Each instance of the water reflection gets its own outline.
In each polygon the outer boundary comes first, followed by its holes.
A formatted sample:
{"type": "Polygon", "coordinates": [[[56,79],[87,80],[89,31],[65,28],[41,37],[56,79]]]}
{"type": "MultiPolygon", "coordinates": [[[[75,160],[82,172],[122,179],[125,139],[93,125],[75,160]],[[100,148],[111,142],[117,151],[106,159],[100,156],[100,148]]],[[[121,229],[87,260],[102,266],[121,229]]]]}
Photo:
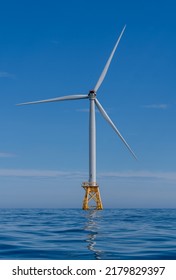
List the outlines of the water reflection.
{"type": "Polygon", "coordinates": [[[86,212],[86,222],[84,230],[87,231],[88,231],[87,240],[86,238],[87,246],[88,250],[92,252],[94,256],[95,259],[102,259],[102,255],[103,251],[99,249],[95,248],[97,247],[97,242],[96,240],[99,233],[100,224],[101,216],[100,211],[96,210],[90,210],[86,212]]]}

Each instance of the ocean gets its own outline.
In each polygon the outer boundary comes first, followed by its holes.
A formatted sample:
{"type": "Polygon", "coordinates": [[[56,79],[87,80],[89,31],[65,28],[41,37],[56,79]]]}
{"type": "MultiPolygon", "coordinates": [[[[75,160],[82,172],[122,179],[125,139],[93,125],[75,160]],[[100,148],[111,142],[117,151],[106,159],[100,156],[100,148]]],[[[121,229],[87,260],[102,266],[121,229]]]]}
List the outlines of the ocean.
{"type": "Polygon", "coordinates": [[[78,209],[0,209],[0,260],[25,260],[29,259],[38,260],[132,260],[176,260],[176,209],[107,209],[100,211],[93,210],[85,211],[78,209]]]}

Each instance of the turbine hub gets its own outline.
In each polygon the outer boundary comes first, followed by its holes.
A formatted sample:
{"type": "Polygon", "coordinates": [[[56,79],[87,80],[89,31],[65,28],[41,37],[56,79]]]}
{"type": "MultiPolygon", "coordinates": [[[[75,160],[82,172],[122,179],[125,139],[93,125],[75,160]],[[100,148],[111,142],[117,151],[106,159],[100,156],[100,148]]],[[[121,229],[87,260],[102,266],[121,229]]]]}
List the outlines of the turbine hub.
{"type": "Polygon", "coordinates": [[[96,94],[95,90],[90,90],[88,95],[89,97],[89,99],[95,99],[96,95],[96,94]]]}

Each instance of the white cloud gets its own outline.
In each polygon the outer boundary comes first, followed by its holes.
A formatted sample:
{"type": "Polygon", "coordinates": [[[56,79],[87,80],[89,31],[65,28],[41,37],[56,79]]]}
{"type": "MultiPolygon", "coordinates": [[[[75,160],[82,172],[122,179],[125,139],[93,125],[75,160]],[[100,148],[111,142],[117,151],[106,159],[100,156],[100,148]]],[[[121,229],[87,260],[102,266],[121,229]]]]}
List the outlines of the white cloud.
{"type": "MultiPolygon", "coordinates": [[[[80,109],[75,110],[78,112],[89,113],[90,109],[89,111],[89,108],[84,108],[80,109]]],[[[98,109],[96,108],[95,107],[95,112],[98,113],[100,113],[98,109]]],[[[107,113],[107,110],[106,111],[107,113]]],[[[109,113],[109,110],[108,111],[109,113]]]]}
{"type": "Polygon", "coordinates": [[[48,170],[22,169],[0,169],[0,177],[4,176],[11,177],[48,177],[52,178],[63,177],[68,177],[73,178],[82,177],[83,175],[83,173],[77,172],[68,172],[53,170],[48,170]]]}
{"type": "Polygon", "coordinates": [[[75,111],[79,112],[83,112],[88,113],[89,111],[89,109],[88,108],[84,108],[82,109],[78,109],[75,111]]]}
{"type": "Polygon", "coordinates": [[[10,73],[2,71],[0,71],[0,78],[14,78],[14,75],[10,73]]]}
{"type": "Polygon", "coordinates": [[[149,105],[142,106],[145,108],[152,109],[166,109],[170,106],[167,104],[151,104],[149,105]]]}
{"type": "Polygon", "coordinates": [[[59,43],[59,41],[57,40],[51,40],[50,42],[53,44],[58,45],[59,43]]]}
{"type": "Polygon", "coordinates": [[[141,179],[139,178],[148,179],[158,179],[163,180],[176,181],[176,172],[161,172],[143,171],[127,171],[125,172],[108,172],[100,173],[99,176],[102,177],[106,177],[123,178],[136,178],[141,179]]]}
{"type": "Polygon", "coordinates": [[[15,155],[10,153],[2,152],[0,152],[0,158],[6,158],[15,157],[15,155]]]}
{"type": "MultiPolygon", "coordinates": [[[[27,169],[0,169],[0,177],[33,177],[54,178],[65,177],[65,178],[85,180],[88,176],[87,172],[66,171],[52,170],[47,170],[27,169]]],[[[161,172],[147,171],[143,170],[145,171],[136,171],[114,172],[102,172],[98,173],[98,178],[107,178],[126,179],[141,179],[146,180],[148,179],[173,181],[176,182],[176,172],[161,172]]]]}

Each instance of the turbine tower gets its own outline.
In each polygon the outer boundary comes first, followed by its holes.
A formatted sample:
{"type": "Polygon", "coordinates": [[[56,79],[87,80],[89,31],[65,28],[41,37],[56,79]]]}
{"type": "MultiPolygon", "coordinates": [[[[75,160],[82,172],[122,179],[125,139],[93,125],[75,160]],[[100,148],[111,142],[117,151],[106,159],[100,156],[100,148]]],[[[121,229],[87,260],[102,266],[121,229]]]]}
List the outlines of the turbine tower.
{"type": "Polygon", "coordinates": [[[125,30],[126,26],[124,26],[111,53],[101,74],[93,90],[90,90],[88,94],[84,95],[72,95],[43,100],[29,102],[17,104],[18,105],[25,105],[45,103],[52,102],[56,102],[70,100],[88,99],[90,103],[89,116],[89,178],[88,182],[82,182],[82,186],[85,190],[85,194],[82,207],[85,211],[93,207],[98,210],[103,209],[102,203],[100,195],[99,187],[96,180],[96,130],[95,109],[95,105],[102,115],[114,130],[119,137],[133,156],[136,160],[136,156],[128,144],[122,136],[102,106],[99,102],[96,96],[97,92],[101,85],[106,75],[112,59],[119,43],[123,34],[125,30]],[[89,205],[93,201],[95,205],[89,205]]]}

